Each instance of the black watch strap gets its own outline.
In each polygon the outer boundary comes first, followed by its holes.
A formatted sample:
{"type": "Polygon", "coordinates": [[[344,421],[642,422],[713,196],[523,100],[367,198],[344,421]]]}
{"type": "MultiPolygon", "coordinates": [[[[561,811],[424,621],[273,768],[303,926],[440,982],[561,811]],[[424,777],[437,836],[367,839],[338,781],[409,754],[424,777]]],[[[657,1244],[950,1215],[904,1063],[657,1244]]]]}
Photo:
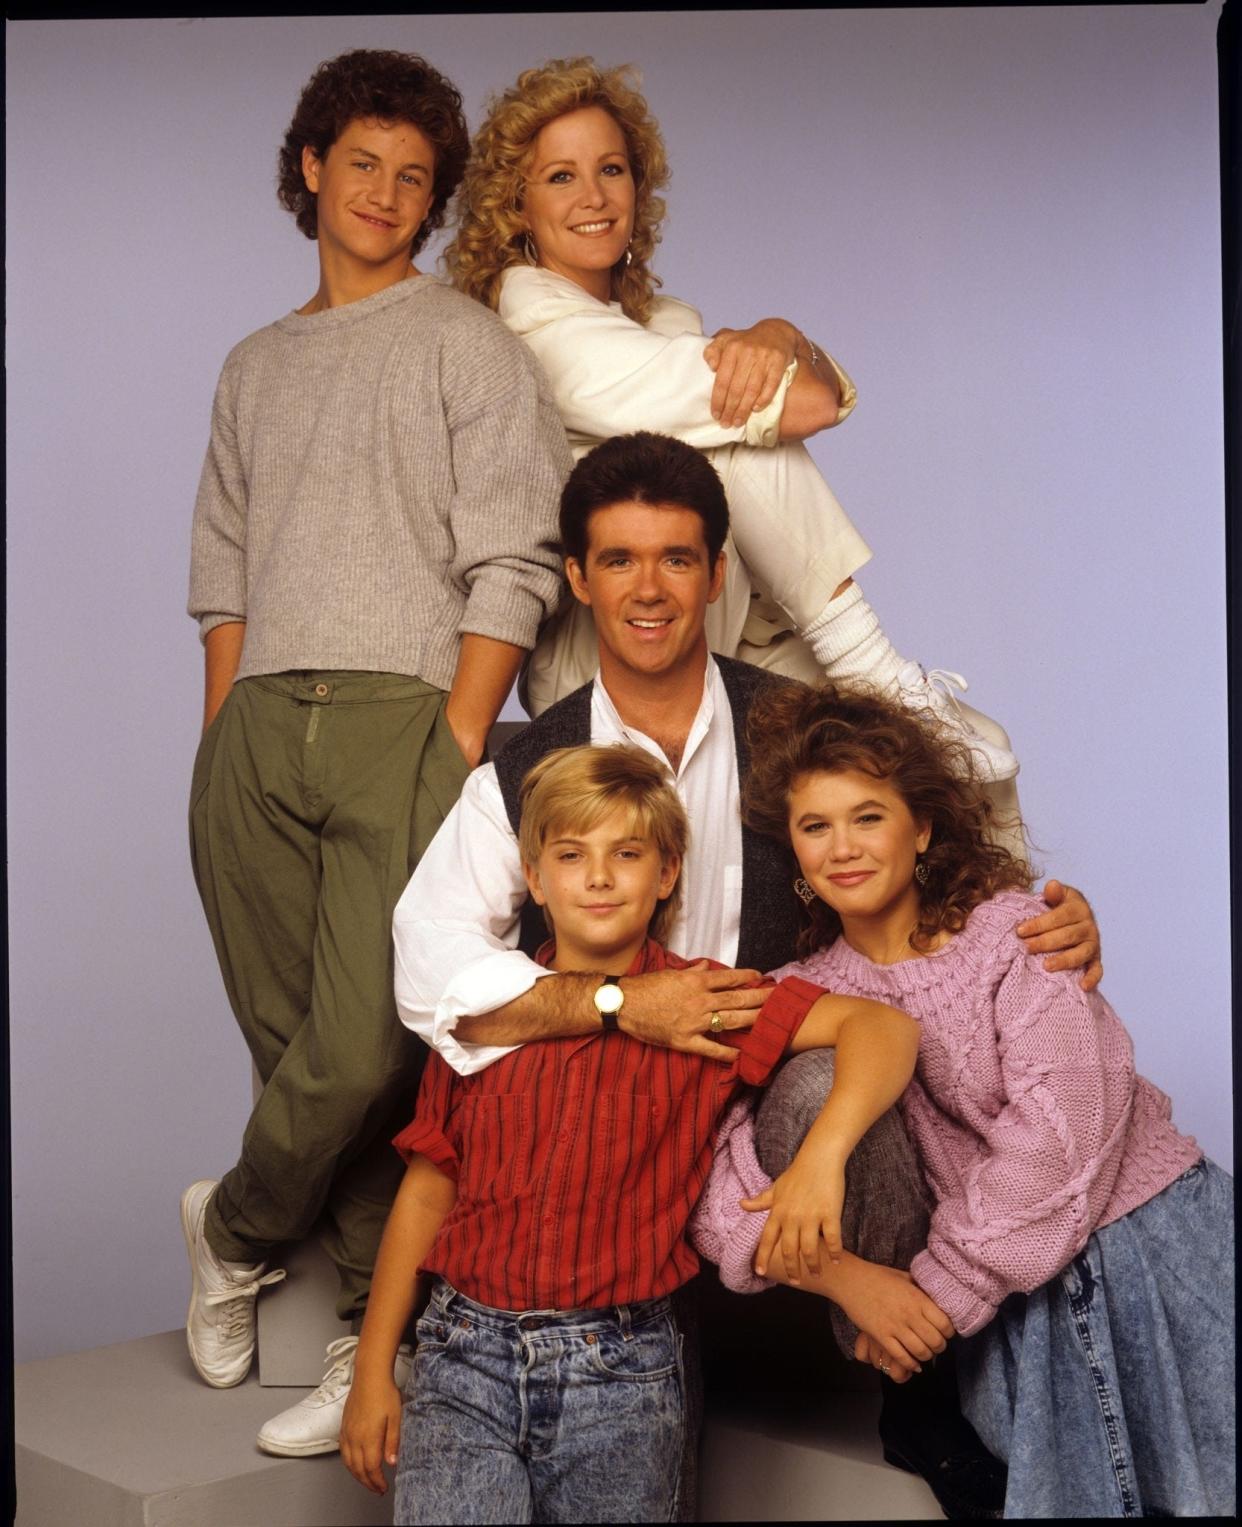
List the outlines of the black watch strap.
{"type": "MultiPolygon", "coordinates": [[[[608,1032],[619,1032],[619,1013],[600,1012],[603,1031],[608,1032]]],[[[619,987],[621,977],[609,974],[604,976],[601,985],[615,985],[619,987]]]]}

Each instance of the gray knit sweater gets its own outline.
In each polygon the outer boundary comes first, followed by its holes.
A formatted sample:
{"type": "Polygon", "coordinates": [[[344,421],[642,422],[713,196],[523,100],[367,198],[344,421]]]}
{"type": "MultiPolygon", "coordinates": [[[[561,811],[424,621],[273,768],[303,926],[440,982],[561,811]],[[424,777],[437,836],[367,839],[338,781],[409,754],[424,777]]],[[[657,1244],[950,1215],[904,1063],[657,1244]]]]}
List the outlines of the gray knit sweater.
{"type": "Polygon", "coordinates": [[[560,584],[556,521],[559,491],[572,464],[562,426],[536,362],[490,311],[424,275],[404,281],[360,301],[307,316],[291,314],[240,342],[226,359],[214,402],[211,437],[194,515],[189,608],[203,634],[222,622],[245,619],[247,627],[238,677],[296,669],[353,669],[410,674],[446,690],[452,683],[462,633],[476,633],[530,648],[541,620],[556,605],[560,584]]]}

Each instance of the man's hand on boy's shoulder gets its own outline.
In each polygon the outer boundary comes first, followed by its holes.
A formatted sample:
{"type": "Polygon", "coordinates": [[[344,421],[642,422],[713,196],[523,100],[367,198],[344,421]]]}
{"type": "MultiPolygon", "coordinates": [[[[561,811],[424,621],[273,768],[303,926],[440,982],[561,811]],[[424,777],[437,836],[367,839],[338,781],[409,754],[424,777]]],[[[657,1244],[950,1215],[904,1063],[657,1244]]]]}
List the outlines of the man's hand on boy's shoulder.
{"type": "Polygon", "coordinates": [[[727,1062],[736,1059],[737,1049],[714,1040],[713,1033],[751,1028],[771,989],[758,971],[713,968],[705,959],[683,969],[669,969],[623,978],[620,984],[626,998],[618,1020],[620,1029],[643,1042],[727,1062]]]}

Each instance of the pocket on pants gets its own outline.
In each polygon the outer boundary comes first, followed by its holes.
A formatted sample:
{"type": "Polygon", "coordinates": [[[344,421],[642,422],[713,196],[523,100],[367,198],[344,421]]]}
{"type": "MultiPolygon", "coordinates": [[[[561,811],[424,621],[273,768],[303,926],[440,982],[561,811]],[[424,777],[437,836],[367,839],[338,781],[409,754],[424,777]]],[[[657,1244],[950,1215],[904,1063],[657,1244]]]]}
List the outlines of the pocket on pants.
{"type": "Polygon", "coordinates": [[[410,825],[408,869],[411,873],[445,818],[456,803],[472,767],[465,758],[449,726],[441,703],[417,762],[417,776],[413,782],[414,794],[410,825]]]}
{"type": "Polygon", "coordinates": [[[678,1338],[671,1321],[667,1317],[630,1333],[628,1341],[617,1331],[599,1333],[594,1341],[587,1337],[591,1364],[600,1373],[610,1379],[652,1382],[665,1380],[678,1374],[677,1351],[678,1338]]]}
{"type": "Polygon", "coordinates": [[[463,1328],[460,1318],[448,1316],[433,1307],[427,1310],[416,1324],[416,1352],[426,1356],[446,1352],[459,1336],[463,1328]]]}
{"type": "Polygon", "coordinates": [[[190,795],[190,808],[191,815],[209,785],[212,764],[225,714],[232,702],[234,691],[230,690],[210,723],[201,736],[194,759],[190,795]]]}

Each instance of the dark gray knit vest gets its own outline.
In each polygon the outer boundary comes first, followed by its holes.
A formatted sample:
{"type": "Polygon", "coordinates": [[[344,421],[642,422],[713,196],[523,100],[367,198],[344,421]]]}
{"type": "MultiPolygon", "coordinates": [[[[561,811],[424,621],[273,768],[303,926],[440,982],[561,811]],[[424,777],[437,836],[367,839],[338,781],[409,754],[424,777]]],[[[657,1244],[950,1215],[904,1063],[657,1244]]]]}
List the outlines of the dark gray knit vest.
{"type": "MultiPolygon", "coordinates": [[[[794,959],[800,908],[791,886],[798,872],[792,851],[742,825],[742,885],[737,966],[766,972],[794,959]]],[[[557,748],[589,744],[592,684],[587,684],[555,704],[505,745],[494,761],[508,817],[516,834],[520,815],[519,789],[527,771],[545,754],[557,748]]],[[[740,783],[746,779],[751,759],[745,733],[749,708],[762,689],[782,680],[748,663],[716,656],[731,709],[740,783]]],[[[520,947],[530,955],[549,937],[541,909],[528,899],[522,910],[520,947]]],[[[690,958],[700,951],[686,950],[690,958]]]]}

